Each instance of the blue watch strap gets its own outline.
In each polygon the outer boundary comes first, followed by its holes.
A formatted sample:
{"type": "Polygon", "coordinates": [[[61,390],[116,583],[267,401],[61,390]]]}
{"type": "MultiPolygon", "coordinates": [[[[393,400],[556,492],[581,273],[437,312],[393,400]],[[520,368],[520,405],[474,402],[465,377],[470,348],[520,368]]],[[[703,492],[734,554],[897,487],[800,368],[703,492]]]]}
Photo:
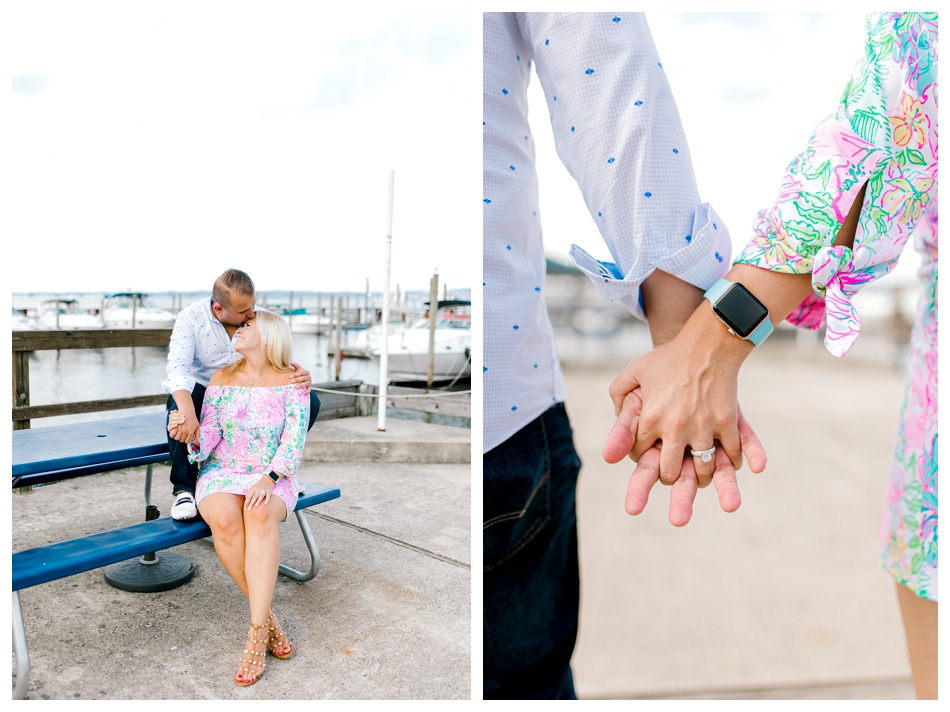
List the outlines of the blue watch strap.
{"type": "Polygon", "coordinates": [[[767,315],[761,323],[747,338],[750,341],[756,346],[758,346],[773,332],[773,325],[768,315],[767,315]]]}
{"type": "Polygon", "coordinates": [[[705,292],[704,297],[713,303],[734,283],[724,278],[720,279],[705,292]]]}

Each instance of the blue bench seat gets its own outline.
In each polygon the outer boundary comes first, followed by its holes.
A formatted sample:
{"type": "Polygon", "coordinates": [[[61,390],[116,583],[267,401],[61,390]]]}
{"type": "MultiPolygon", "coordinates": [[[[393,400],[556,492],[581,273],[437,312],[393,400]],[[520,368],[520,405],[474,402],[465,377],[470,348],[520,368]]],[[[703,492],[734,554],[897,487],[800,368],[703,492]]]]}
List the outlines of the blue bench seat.
{"type": "MultiPolygon", "coordinates": [[[[83,537],[15,553],[12,557],[12,589],[16,591],[182,544],[210,536],[211,532],[207,524],[199,518],[179,522],[170,517],[161,518],[83,537]]],[[[338,498],[341,490],[318,484],[307,483],[303,494],[299,497],[295,511],[338,498]]]]}

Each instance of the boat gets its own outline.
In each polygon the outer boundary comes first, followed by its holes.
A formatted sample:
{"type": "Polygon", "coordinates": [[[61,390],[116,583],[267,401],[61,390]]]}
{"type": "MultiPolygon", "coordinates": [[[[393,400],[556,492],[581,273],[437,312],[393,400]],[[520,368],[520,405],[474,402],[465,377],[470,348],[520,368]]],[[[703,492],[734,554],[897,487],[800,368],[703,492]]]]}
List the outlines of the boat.
{"type": "MultiPolygon", "coordinates": [[[[466,300],[442,300],[437,303],[434,349],[432,354],[433,370],[433,380],[445,381],[471,376],[471,302],[466,300]]],[[[414,322],[405,330],[388,336],[388,376],[391,381],[426,381],[428,377],[430,331],[430,320],[428,316],[414,322]]],[[[369,358],[378,363],[381,357],[383,343],[368,347],[369,358]]]]}
{"type": "Polygon", "coordinates": [[[100,318],[80,308],[78,300],[74,299],[49,299],[41,302],[38,309],[37,321],[40,329],[102,329],[105,325],[100,318]]]}
{"type": "Polygon", "coordinates": [[[37,320],[27,315],[25,310],[14,308],[12,310],[12,331],[18,331],[37,330],[39,327],[37,320]]]}
{"type": "Polygon", "coordinates": [[[303,334],[324,334],[331,326],[329,317],[323,316],[316,312],[309,312],[304,308],[289,308],[278,305],[265,307],[281,315],[290,327],[292,333],[303,334]]]}
{"type": "Polygon", "coordinates": [[[132,328],[155,329],[173,329],[176,319],[176,315],[170,311],[155,306],[148,299],[148,294],[127,292],[106,295],[102,309],[102,318],[107,328],[117,329],[132,328]]]}
{"type": "Polygon", "coordinates": [[[410,309],[402,307],[395,307],[390,311],[388,327],[384,329],[382,322],[382,312],[378,310],[376,324],[358,330],[351,342],[343,346],[343,355],[351,358],[370,359],[372,350],[380,348],[385,333],[391,336],[402,333],[415,321],[410,318],[410,309]]]}

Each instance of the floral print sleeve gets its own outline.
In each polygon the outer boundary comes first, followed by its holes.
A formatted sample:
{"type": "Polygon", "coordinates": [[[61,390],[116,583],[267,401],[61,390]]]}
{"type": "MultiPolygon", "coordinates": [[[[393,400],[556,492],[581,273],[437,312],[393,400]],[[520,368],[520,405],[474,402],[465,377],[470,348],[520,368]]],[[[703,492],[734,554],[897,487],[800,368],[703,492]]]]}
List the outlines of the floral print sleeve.
{"type": "Polygon", "coordinates": [[[813,293],[787,318],[791,323],[814,330],[827,323],[825,346],[836,358],[844,357],[857,337],[861,323],[850,299],[862,286],[892,271],[907,241],[919,223],[936,230],[937,179],[937,13],[876,13],[868,16],[865,51],[844,91],[836,113],[817,126],[805,150],[790,163],[775,205],[758,213],[754,226],[754,237],[735,261],[785,273],[812,274],[813,293]],[[833,245],[837,232],[864,184],[868,185],[852,249],[833,245]]]}
{"type": "Polygon", "coordinates": [[[284,389],[285,409],[283,428],[279,438],[279,445],[275,454],[269,465],[271,470],[288,475],[295,473],[301,461],[309,419],[309,390],[292,387],[284,389]]]}
{"type": "Polygon", "coordinates": [[[199,433],[200,446],[189,442],[188,449],[188,457],[190,462],[195,463],[206,461],[222,438],[222,432],[220,424],[220,391],[211,390],[210,398],[207,394],[202,405],[199,433]]]}

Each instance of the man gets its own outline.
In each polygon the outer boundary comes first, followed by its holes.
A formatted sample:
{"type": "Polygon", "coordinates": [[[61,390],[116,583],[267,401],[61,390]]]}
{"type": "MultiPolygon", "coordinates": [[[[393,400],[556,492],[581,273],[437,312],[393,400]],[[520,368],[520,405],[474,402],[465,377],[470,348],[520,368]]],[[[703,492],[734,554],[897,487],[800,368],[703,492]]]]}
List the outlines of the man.
{"type": "MultiPolygon", "coordinates": [[[[168,437],[171,463],[170,477],[174,500],[170,515],[177,520],[194,518],[198,512],[193,498],[199,469],[188,461],[186,444],[198,436],[200,412],[206,388],[214,372],[241,357],[234,350],[234,335],[240,326],[255,317],[256,299],[254,283],[244,271],[228,268],[214,283],[211,297],[193,303],[179,313],[172,333],[163,388],[168,394],[167,412],[176,411],[186,419],[174,437],[168,437]]],[[[311,379],[308,371],[293,362],[296,372],[291,380],[298,387],[310,389],[311,379]]],[[[321,402],[314,392],[310,391],[311,400],[309,430],[317,416],[321,402]]]]}
{"type": "MultiPolygon", "coordinates": [[[[703,293],[728,270],[731,245],[727,228],[709,205],[701,203],[677,109],[643,15],[634,13],[484,13],[483,129],[485,354],[484,369],[483,547],[484,551],[484,698],[575,698],[570,663],[577,630],[579,586],[574,488],[580,466],[564,404],[565,389],[542,291],[545,270],[533,145],[527,118],[527,88],[532,61],[545,93],[559,156],[579,184],[589,211],[615,261],[600,263],[575,245],[571,256],[606,299],[620,299],[634,315],[648,322],[655,346],[672,338],[703,298],[703,293]]],[[[697,457],[693,465],[698,476],[711,477],[714,465],[697,457]]]]}

